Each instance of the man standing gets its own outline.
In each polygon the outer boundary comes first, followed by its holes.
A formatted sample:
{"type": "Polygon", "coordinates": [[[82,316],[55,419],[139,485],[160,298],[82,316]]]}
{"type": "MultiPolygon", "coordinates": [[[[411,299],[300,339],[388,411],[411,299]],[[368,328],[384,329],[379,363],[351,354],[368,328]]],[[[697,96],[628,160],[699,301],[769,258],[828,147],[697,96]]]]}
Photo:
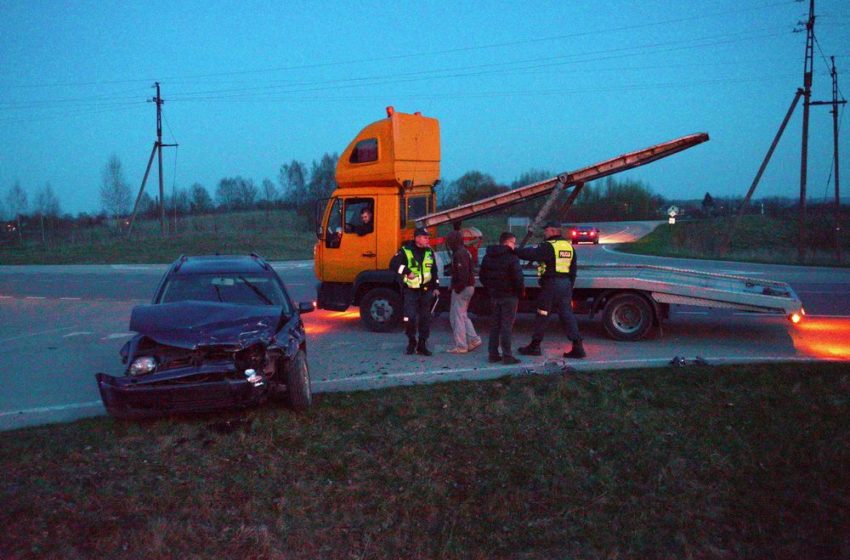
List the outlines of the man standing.
{"type": "Polygon", "coordinates": [[[427,341],[430,335],[431,307],[434,298],[439,295],[435,256],[429,245],[430,235],[426,228],[417,228],[412,241],[405,242],[390,262],[390,269],[396,272],[403,284],[403,319],[408,340],[406,354],[416,353],[431,357],[432,353],[427,347],[427,341]]]}
{"type": "Polygon", "coordinates": [[[461,354],[471,351],[480,346],[482,342],[468,316],[468,308],[474,292],[475,279],[471,254],[463,244],[463,237],[460,231],[455,230],[449,233],[445,239],[446,246],[452,252],[451,273],[451,291],[450,322],[454,338],[454,346],[447,351],[448,353],[461,354]]]}
{"type": "Polygon", "coordinates": [[[516,236],[509,232],[502,232],[498,245],[488,247],[481,265],[480,278],[483,286],[487,289],[492,308],[489,338],[489,362],[501,362],[505,364],[515,364],[521,362],[512,355],[511,344],[511,336],[518,305],[518,299],[522,295],[524,287],[523,277],[518,257],[515,252],[516,236]],[[498,353],[501,344],[502,355],[498,353]]]}
{"type": "Polygon", "coordinates": [[[564,358],[584,358],[586,354],[576,321],[571,309],[572,289],[575,281],[577,261],[572,245],[560,235],[560,225],[554,222],[550,222],[545,225],[544,234],[545,241],[534,247],[516,249],[520,259],[539,262],[538,273],[541,288],[536,304],[536,313],[531,343],[518,349],[522,355],[541,355],[540,345],[543,339],[550,312],[557,312],[562,326],[573,345],[570,351],[563,354],[564,358]]]}

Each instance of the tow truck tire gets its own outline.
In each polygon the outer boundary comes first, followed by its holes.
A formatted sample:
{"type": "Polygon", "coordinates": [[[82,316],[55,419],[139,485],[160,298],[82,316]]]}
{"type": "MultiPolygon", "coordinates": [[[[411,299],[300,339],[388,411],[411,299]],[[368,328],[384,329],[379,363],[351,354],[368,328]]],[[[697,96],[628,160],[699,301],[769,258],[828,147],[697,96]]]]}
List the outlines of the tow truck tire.
{"type": "Polygon", "coordinates": [[[297,412],[302,412],[307,410],[312,404],[312,396],[308,365],[304,350],[299,350],[294,357],[289,360],[285,366],[285,379],[287,388],[285,396],[285,403],[288,407],[297,412]]]}
{"type": "Polygon", "coordinates": [[[403,311],[401,295],[397,291],[387,288],[373,288],[362,297],[359,307],[361,319],[370,330],[376,332],[387,332],[393,330],[400,322],[403,311]]]}
{"type": "Polygon", "coordinates": [[[635,341],[644,338],[652,327],[653,323],[653,311],[649,302],[642,296],[631,293],[626,293],[613,296],[606,304],[603,311],[603,325],[607,333],[616,340],[635,341]]]}

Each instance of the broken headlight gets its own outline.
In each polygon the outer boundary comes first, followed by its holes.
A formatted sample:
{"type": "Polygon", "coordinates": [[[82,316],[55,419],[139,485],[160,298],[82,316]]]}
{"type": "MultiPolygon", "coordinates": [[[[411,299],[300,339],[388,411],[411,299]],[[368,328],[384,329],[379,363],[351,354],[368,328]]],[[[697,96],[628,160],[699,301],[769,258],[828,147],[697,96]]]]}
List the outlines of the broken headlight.
{"type": "Polygon", "coordinates": [[[131,364],[128,371],[130,375],[140,375],[150,373],[156,369],[157,363],[155,357],[144,356],[135,359],[131,364]]]}

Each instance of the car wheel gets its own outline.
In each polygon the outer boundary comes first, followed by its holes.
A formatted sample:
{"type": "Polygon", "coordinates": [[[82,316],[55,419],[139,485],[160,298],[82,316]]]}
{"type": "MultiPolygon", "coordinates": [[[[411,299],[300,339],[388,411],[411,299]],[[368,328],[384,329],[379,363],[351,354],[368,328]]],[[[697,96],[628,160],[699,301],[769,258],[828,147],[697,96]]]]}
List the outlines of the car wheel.
{"type": "Polygon", "coordinates": [[[635,341],[644,338],[651,328],[653,323],[653,311],[651,306],[644,297],[631,293],[615,295],[606,304],[603,311],[603,325],[607,333],[616,340],[635,341]]]}
{"type": "Polygon", "coordinates": [[[308,366],[305,352],[300,350],[285,364],[285,380],[287,388],[286,392],[285,401],[287,406],[296,411],[305,411],[312,405],[312,396],[308,366]]]}
{"type": "Polygon", "coordinates": [[[402,302],[400,294],[396,291],[388,288],[374,288],[365,294],[360,303],[360,316],[365,325],[374,332],[387,332],[393,329],[399,324],[402,313],[402,302]]]}

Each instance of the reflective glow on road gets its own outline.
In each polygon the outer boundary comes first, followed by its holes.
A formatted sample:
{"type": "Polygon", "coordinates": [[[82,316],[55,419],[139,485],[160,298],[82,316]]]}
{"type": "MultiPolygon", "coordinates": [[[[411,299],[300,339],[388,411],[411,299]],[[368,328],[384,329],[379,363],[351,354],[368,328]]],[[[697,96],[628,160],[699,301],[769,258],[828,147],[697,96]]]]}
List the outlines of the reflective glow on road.
{"type": "Polygon", "coordinates": [[[808,316],[790,330],[794,345],[798,352],[815,357],[836,359],[850,359],[850,318],[820,318],[808,316]]]}

